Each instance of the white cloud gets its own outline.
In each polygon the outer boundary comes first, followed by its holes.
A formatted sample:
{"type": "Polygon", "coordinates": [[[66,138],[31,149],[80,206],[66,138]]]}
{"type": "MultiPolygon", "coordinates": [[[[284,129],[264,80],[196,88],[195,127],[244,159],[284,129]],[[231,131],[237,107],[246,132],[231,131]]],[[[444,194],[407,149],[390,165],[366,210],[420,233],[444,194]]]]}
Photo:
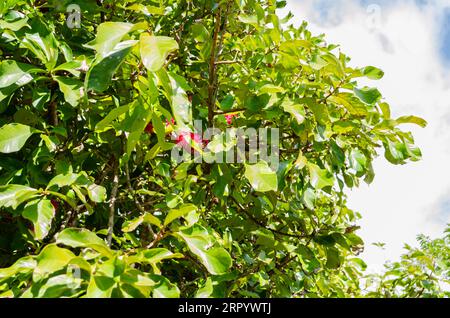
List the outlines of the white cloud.
{"type": "Polygon", "coordinates": [[[392,166],[381,156],[374,164],[376,175],[374,183],[369,186],[364,185],[349,193],[349,206],[363,214],[360,233],[366,243],[366,250],[362,256],[372,269],[379,269],[385,261],[398,259],[404,243],[415,245],[415,236],[420,233],[436,237],[442,235],[446,223],[450,222],[450,211],[445,211],[444,204],[449,201],[450,193],[450,72],[444,66],[439,54],[439,25],[442,18],[441,9],[449,5],[450,1],[431,1],[419,8],[411,1],[400,1],[378,6],[362,6],[358,1],[325,1],[325,7],[318,6],[318,0],[289,0],[287,8],[282,10],[285,15],[289,9],[294,15],[295,24],[305,20],[309,22],[310,30],[316,34],[325,33],[328,42],[340,44],[342,51],[352,58],[352,66],[374,65],[384,70],[387,75],[380,81],[363,81],[361,85],[377,86],[391,105],[393,116],[414,114],[424,118],[430,123],[426,129],[405,126],[404,129],[411,129],[423,153],[423,161],[416,163],[411,163],[404,166],[392,166]],[[370,245],[375,242],[386,242],[386,251],[370,245]]]}

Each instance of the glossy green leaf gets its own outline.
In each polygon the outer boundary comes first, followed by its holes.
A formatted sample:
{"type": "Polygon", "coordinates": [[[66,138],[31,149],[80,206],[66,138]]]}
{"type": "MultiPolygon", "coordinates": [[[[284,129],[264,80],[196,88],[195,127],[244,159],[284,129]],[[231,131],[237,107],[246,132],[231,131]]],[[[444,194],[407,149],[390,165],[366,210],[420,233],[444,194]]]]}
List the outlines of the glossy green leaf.
{"type": "Polygon", "coordinates": [[[398,118],[394,121],[398,124],[415,124],[423,128],[424,128],[428,125],[427,121],[419,117],[415,116],[403,116],[398,118]]]}
{"type": "Polygon", "coordinates": [[[208,239],[209,234],[203,227],[196,225],[195,226],[177,233],[186,243],[190,251],[198,257],[209,272],[214,275],[219,275],[224,273],[232,266],[232,260],[228,252],[224,249],[220,247],[210,247],[210,243],[208,239]]]}
{"type": "Polygon", "coordinates": [[[27,141],[33,134],[37,132],[36,130],[31,127],[21,124],[14,123],[5,125],[0,128],[0,153],[12,153],[17,152],[24,146],[27,141]]]}
{"type": "Polygon", "coordinates": [[[325,187],[332,186],[333,186],[335,180],[332,174],[328,171],[312,163],[308,163],[308,166],[310,174],[310,181],[312,186],[317,189],[321,189],[325,187]]]}
{"type": "Polygon", "coordinates": [[[15,84],[18,88],[19,87],[27,84],[33,80],[33,74],[43,70],[41,70],[32,65],[22,63],[11,60],[3,60],[0,64],[0,88],[5,88],[15,84]]]}
{"type": "Polygon", "coordinates": [[[289,100],[288,101],[284,101],[282,104],[283,109],[294,117],[298,124],[302,124],[304,122],[305,118],[305,111],[303,106],[299,104],[297,104],[289,100]]]}
{"type": "Polygon", "coordinates": [[[55,209],[50,200],[44,199],[32,201],[26,204],[22,213],[22,216],[32,222],[34,226],[34,235],[37,240],[41,240],[46,237],[51,227],[52,221],[54,217],[55,213],[55,209]]]}
{"type": "Polygon", "coordinates": [[[84,247],[91,248],[95,250],[103,255],[107,256],[111,256],[112,252],[109,248],[104,241],[95,234],[85,229],[69,228],[65,229],[57,235],[56,240],[57,243],[72,247],[84,247]]]}
{"type": "Polygon", "coordinates": [[[133,30],[134,24],[129,23],[117,22],[104,22],[98,26],[97,31],[96,38],[92,41],[87,44],[86,47],[96,50],[99,55],[103,58],[111,54],[111,52],[115,50],[116,46],[127,34],[133,30]]]}
{"type": "Polygon", "coordinates": [[[87,192],[89,197],[93,202],[100,203],[106,201],[107,196],[106,191],[106,189],[102,186],[94,184],[92,184],[87,187],[87,192]]]}
{"type": "Polygon", "coordinates": [[[33,274],[34,280],[39,279],[64,268],[75,256],[70,250],[59,247],[55,244],[51,244],[44,247],[40,254],[36,257],[37,265],[33,274]]]}
{"type": "Polygon", "coordinates": [[[122,63],[133,47],[137,43],[134,41],[129,41],[125,42],[122,42],[118,44],[102,58],[98,58],[89,71],[86,78],[86,85],[89,90],[93,90],[97,92],[102,92],[106,90],[110,85],[113,77],[116,72],[122,63]]]}
{"type": "Polygon", "coordinates": [[[26,201],[31,199],[40,193],[37,190],[27,186],[14,184],[7,185],[0,186],[0,207],[11,207],[15,209],[21,204],[26,201]]]}
{"type": "Polygon", "coordinates": [[[371,88],[365,87],[361,89],[354,88],[355,95],[366,104],[372,105],[378,101],[381,97],[381,93],[375,88],[371,88]]]}
{"type": "Polygon", "coordinates": [[[248,164],[245,165],[245,176],[252,186],[256,191],[261,192],[276,191],[278,182],[276,172],[273,171],[265,161],[261,161],[256,164],[252,165],[248,164]]]}
{"type": "Polygon", "coordinates": [[[79,100],[83,97],[83,86],[82,82],[76,79],[65,77],[57,76],[53,78],[58,82],[61,92],[63,92],[66,102],[70,104],[71,106],[75,107],[79,104],[79,100]]]}
{"type": "Polygon", "coordinates": [[[370,79],[377,80],[381,79],[384,76],[384,72],[381,70],[377,68],[372,66],[369,66],[362,69],[362,71],[363,75],[370,79]]]}
{"type": "Polygon", "coordinates": [[[173,39],[169,37],[163,36],[158,36],[150,35],[146,33],[142,33],[140,39],[140,50],[142,61],[145,67],[151,72],[156,72],[162,68],[167,58],[168,54],[178,49],[178,43],[173,39]]]}
{"type": "Polygon", "coordinates": [[[164,226],[168,225],[176,219],[185,216],[190,213],[197,210],[196,206],[192,204],[185,204],[176,209],[171,209],[166,217],[164,221],[164,226]]]}

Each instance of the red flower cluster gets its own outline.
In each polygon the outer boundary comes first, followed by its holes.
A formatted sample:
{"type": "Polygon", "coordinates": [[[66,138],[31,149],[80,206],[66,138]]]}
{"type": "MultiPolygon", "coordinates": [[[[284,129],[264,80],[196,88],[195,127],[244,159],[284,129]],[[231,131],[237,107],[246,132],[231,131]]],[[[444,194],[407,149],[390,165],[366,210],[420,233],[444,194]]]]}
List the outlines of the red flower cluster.
{"type": "Polygon", "coordinates": [[[166,122],[166,127],[170,125],[175,125],[175,121],[174,118],[171,118],[170,123],[167,119],[166,122]]]}
{"type": "Polygon", "coordinates": [[[182,132],[177,135],[176,144],[179,146],[183,147],[185,150],[189,151],[194,151],[196,150],[191,148],[191,142],[197,147],[201,148],[205,148],[208,144],[210,140],[204,139],[203,140],[202,136],[196,133],[192,132],[182,132]]]}
{"type": "Polygon", "coordinates": [[[228,125],[231,125],[234,117],[237,117],[235,118],[239,117],[239,114],[229,114],[225,115],[225,118],[228,125]]]}
{"type": "Polygon", "coordinates": [[[146,133],[151,134],[155,131],[154,130],[152,123],[148,123],[144,130],[146,133]]]}
{"type": "MultiPolygon", "coordinates": [[[[154,128],[151,122],[149,123],[148,123],[144,130],[146,133],[150,134],[154,133],[154,128]]],[[[171,118],[171,120],[166,120],[166,127],[170,126],[171,125],[175,125],[175,121],[174,118],[171,118]]]]}

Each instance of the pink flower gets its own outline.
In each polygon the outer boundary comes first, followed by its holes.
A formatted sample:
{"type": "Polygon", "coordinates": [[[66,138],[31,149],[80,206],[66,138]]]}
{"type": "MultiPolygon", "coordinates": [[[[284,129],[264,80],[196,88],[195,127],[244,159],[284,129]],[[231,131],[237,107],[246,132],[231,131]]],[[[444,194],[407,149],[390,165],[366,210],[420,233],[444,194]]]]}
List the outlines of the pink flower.
{"type": "Polygon", "coordinates": [[[166,118],[166,127],[170,125],[175,125],[175,121],[174,118],[171,118],[170,123],[166,118]]]}
{"type": "Polygon", "coordinates": [[[192,148],[192,143],[194,147],[203,148],[206,146],[209,141],[207,140],[203,140],[201,135],[191,132],[182,132],[180,133],[179,133],[176,140],[176,144],[179,146],[184,148],[186,150],[192,152],[196,150],[192,148]]]}
{"type": "Polygon", "coordinates": [[[238,114],[228,114],[224,116],[226,117],[225,118],[228,125],[231,125],[234,117],[238,117],[240,115],[238,114]]]}

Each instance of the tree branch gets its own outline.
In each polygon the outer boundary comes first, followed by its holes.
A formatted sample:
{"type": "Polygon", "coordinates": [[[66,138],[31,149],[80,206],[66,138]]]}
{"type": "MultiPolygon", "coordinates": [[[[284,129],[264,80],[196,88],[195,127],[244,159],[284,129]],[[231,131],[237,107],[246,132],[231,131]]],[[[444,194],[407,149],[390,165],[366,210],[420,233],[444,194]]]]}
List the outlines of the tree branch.
{"type": "Polygon", "coordinates": [[[110,211],[108,223],[108,230],[107,241],[109,246],[111,246],[114,223],[115,217],[115,203],[117,198],[117,194],[119,185],[119,178],[118,174],[119,170],[119,165],[118,160],[116,157],[114,160],[113,184],[110,198],[109,207],[110,211]]]}

